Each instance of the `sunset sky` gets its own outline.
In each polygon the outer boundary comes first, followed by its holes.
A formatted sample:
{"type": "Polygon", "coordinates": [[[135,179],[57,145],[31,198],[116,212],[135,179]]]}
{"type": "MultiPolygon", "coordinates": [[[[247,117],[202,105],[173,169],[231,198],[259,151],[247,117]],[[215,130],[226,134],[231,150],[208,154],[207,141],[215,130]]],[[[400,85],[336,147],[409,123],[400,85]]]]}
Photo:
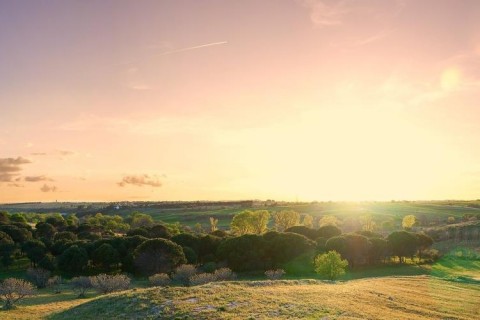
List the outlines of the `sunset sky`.
{"type": "Polygon", "coordinates": [[[190,0],[21,1],[0,2],[0,202],[46,201],[189,200],[266,199],[311,201],[315,200],[480,199],[480,1],[474,0],[329,0],[190,0]]]}

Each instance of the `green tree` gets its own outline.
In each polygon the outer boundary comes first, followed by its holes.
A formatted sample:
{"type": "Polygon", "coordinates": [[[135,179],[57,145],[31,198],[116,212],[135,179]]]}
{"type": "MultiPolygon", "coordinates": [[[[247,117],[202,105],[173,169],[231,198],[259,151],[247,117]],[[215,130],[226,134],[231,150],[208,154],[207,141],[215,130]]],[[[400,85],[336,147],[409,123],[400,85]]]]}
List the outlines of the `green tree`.
{"type": "Polygon", "coordinates": [[[71,274],[77,274],[83,271],[87,267],[88,261],[88,255],[85,249],[80,247],[74,244],[64,251],[58,258],[58,267],[60,271],[71,274]]]}
{"type": "Polygon", "coordinates": [[[299,224],[300,217],[299,213],[292,210],[283,210],[281,211],[275,212],[273,215],[275,227],[276,230],[282,232],[289,228],[299,224]]]}
{"type": "Polygon", "coordinates": [[[147,227],[151,227],[154,223],[154,222],[151,216],[149,215],[137,212],[134,212],[130,218],[131,222],[130,224],[132,228],[147,227]]]}
{"type": "Polygon", "coordinates": [[[146,275],[152,275],[158,273],[169,273],[177,266],[187,262],[185,255],[181,246],[169,240],[159,238],[148,240],[139,245],[134,252],[134,261],[135,265],[140,272],[146,275]]]}
{"type": "Polygon", "coordinates": [[[36,267],[37,263],[46,255],[47,251],[47,249],[45,245],[42,241],[36,240],[29,240],[22,245],[22,249],[30,260],[33,266],[36,267]]]}
{"type": "Polygon", "coordinates": [[[415,225],[416,221],[416,217],[413,215],[408,215],[404,217],[402,221],[402,227],[406,230],[411,230],[411,228],[415,225]]]}
{"type": "Polygon", "coordinates": [[[316,256],[314,260],[315,271],[321,275],[331,280],[334,280],[345,273],[345,270],[348,265],[347,260],[342,260],[341,255],[334,251],[329,251],[329,252],[316,256]]]}
{"type": "Polygon", "coordinates": [[[98,247],[92,254],[92,259],[93,263],[99,267],[104,270],[110,270],[111,266],[120,263],[119,256],[117,250],[107,243],[105,243],[98,247]]]}
{"type": "Polygon", "coordinates": [[[232,218],[231,228],[234,233],[240,235],[251,233],[258,234],[264,233],[267,229],[267,227],[270,216],[269,212],[266,210],[259,210],[255,211],[245,210],[235,215],[233,219],[232,218]]]}
{"type": "Polygon", "coordinates": [[[15,244],[11,237],[6,233],[1,231],[0,232],[0,255],[2,264],[6,267],[10,266],[13,263],[12,254],[15,250],[15,244]]]}
{"type": "Polygon", "coordinates": [[[409,256],[412,257],[415,253],[418,247],[418,242],[415,234],[405,231],[398,231],[390,234],[387,238],[388,246],[394,256],[398,256],[401,263],[405,261],[405,257],[409,256]]]}

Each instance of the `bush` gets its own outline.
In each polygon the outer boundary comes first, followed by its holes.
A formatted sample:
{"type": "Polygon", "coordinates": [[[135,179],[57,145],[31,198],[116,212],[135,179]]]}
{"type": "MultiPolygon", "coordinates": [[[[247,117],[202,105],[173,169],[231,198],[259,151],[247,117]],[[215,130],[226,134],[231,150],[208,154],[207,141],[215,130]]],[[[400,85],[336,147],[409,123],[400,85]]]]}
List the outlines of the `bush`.
{"type": "Polygon", "coordinates": [[[423,252],[423,258],[431,262],[434,262],[440,259],[441,255],[438,250],[434,249],[429,249],[423,252]]]}
{"type": "Polygon", "coordinates": [[[191,277],[195,275],[197,272],[195,265],[185,264],[176,268],[172,278],[174,281],[183,285],[189,285],[189,281],[191,277]]]}
{"type": "Polygon", "coordinates": [[[33,283],[37,288],[45,288],[47,285],[48,280],[50,276],[50,271],[40,268],[29,268],[27,271],[26,275],[27,279],[33,283]]]}
{"type": "Polygon", "coordinates": [[[191,286],[201,285],[204,284],[216,281],[216,278],[214,274],[210,273],[202,273],[194,275],[188,279],[191,286]]]}
{"type": "Polygon", "coordinates": [[[54,276],[50,278],[49,278],[47,282],[47,287],[48,287],[54,290],[54,293],[58,294],[61,293],[61,289],[60,289],[63,282],[63,279],[59,276],[54,276]]]}
{"type": "Polygon", "coordinates": [[[265,273],[265,274],[269,280],[278,280],[282,278],[285,273],[286,272],[282,269],[278,269],[274,270],[267,270],[265,273]]]}
{"type": "Polygon", "coordinates": [[[91,285],[100,293],[105,294],[118,291],[127,290],[130,284],[130,278],[125,275],[111,275],[101,274],[99,275],[90,277],[91,285]]]}
{"type": "Polygon", "coordinates": [[[329,251],[328,253],[322,254],[315,257],[314,262],[316,272],[326,277],[331,280],[334,280],[345,273],[345,269],[348,265],[348,260],[342,260],[340,254],[334,251],[329,251]]]}
{"type": "Polygon", "coordinates": [[[220,268],[213,273],[214,276],[216,281],[229,281],[234,280],[236,279],[236,275],[231,269],[227,268],[220,268]]]}
{"type": "Polygon", "coordinates": [[[151,286],[168,286],[171,282],[171,280],[167,274],[163,273],[159,273],[151,276],[148,278],[151,286]]]}
{"type": "Polygon", "coordinates": [[[218,265],[214,262],[207,262],[201,266],[201,270],[207,273],[212,273],[216,270],[217,266],[218,265]]]}
{"type": "Polygon", "coordinates": [[[19,301],[28,296],[35,294],[35,288],[31,283],[21,279],[9,278],[0,283],[0,297],[4,302],[4,309],[7,310],[15,308],[15,304],[19,301]]]}
{"type": "Polygon", "coordinates": [[[91,278],[83,276],[79,276],[81,277],[73,277],[70,283],[72,288],[75,293],[78,293],[78,298],[82,298],[86,296],[86,292],[93,287],[90,279],[91,278]]]}

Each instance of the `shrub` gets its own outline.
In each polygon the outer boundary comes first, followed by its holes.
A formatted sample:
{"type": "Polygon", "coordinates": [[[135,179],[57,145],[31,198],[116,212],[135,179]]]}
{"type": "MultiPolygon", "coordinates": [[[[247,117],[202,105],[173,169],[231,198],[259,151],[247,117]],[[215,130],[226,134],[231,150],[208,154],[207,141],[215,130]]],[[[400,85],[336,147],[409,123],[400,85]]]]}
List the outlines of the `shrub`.
{"type": "Polygon", "coordinates": [[[315,257],[314,262],[316,272],[326,277],[331,280],[334,280],[345,273],[345,269],[348,265],[348,260],[342,260],[340,254],[334,251],[329,251],[328,253],[322,254],[315,257]]]}
{"type": "Polygon", "coordinates": [[[111,275],[101,274],[99,275],[90,277],[91,285],[100,293],[105,294],[117,291],[128,290],[130,283],[130,278],[125,275],[111,275]]]}
{"type": "Polygon", "coordinates": [[[9,278],[0,283],[0,297],[4,302],[4,309],[7,310],[15,308],[15,304],[19,301],[28,296],[35,294],[35,288],[31,283],[21,279],[9,278]]]}
{"type": "Polygon", "coordinates": [[[183,264],[185,265],[181,265],[175,269],[175,271],[172,277],[173,280],[183,285],[189,285],[189,281],[191,277],[195,275],[197,271],[195,266],[190,264],[183,264]]]}
{"type": "Polygon", "coordinates": [[[216,281],[216,278],[214,274],[210,273],[202,273],[194,275],[188,279],[191,286],[201,285],[204,284],[216,281]]]}
{"type": "Polygon", "coordinates": [[[438,250],[434,249],[429,249],[423,252],[423,258],[430,261],[430,262],[434,262],[438,260],[441,256],[438,250]]]}
{"type": "Polygon", "coordinates": [[[267,270],[265,273],[265,274],[269,280],[280,280],[285,273],[286,272],[282,269],[277,269],[275,270],[267,270]]]}
{"type": "Polygon", "coordinates": [[[167,274],[163,273],[159,273],[151,276],[148,278],[149,280],[150,285],[155,286],[166,286],[170,284],[171,282],[171,280],[167,274]]]}
{"type": "Polygon", "coordinates": [[[217,266],[218,265],[214,262],[207,262],[201,266],[201,270],[207,273],[212,273],[216,270],[217,266]]]}
{"type": "Polygon", "coordinates": [[[79,276],[81,277],[73,277],[70,283],[72,288],[75,293],[78,293],[78,298],[82,298],[86,296],[86,292],[93,287],[90,279],[91,278],[83,276],[79,276]]]}
{"type": "Polygon", "coordinates": [[[222,268],[215,270],[215,272],[213,274],[215,278],[216,281],[230,281],[236,279],[236,275],[231,269],[227,268],[222,268]]]}
{"type": "Polygon", "coordinates": [[[59,276],[54,276],[50,278],[49,278],[47,282],[47,287],[51,288],[55,291],[53,292],[57,294],[61,293],[61,289],[60,289],[63,282],[63,279],[59,276]]]}
{"type": "Polygon", "coordinates": [[[27,271],[26,275],[27,279],[31,282],[38,288],[45,288],[46,286],[51,273],[47,270],[40,268],[29,268],[27,271]]]}

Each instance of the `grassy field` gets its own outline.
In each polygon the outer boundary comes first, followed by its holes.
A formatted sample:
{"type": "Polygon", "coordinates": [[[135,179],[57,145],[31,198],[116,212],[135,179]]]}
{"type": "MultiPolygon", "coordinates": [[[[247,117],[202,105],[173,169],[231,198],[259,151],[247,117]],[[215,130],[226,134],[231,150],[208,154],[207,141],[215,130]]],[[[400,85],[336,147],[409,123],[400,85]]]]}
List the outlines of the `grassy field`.
{"type": "MultiPolygon", "coordinates": [[[[91,204],[93,212],[100,212],[106,214],[117,214],[125,217],[133,212],[137,211],[151,215],[157,221],[163,221],[169,223],[179,222],[184,225],[193,226],[198,222],[205,226],[209,225],[209,217],[215,217],[219,219],[219,226],[226,229],[229,225],[234,214],[246,209],[265,209],[272,212],[290,208],[302,214],[309,214],[315,217],[326,215],[335,215],[342,219],[346,217],[359,217],[370,213],[377,221],[392,219],[400,223],[401,219],[406,215],[410,214],[438,219],[446,221],[447,217],[452,216],[459,219],[465,214],[480,214],[480,201],[444,201],[418,202],[329,202],[307,203],[287,203],[271,206],[264,206],[260,204],[251,208],[243,208],[232,206],[224,206],[220,205],[208,207],[204,206],[194,206],[187,208],[176,208],[162,209],[150,207],[134,207],[124,206],[117,210],[105,211],[106,204],[91,204]]],[[[5,210],[12,213],[19,212],[57,212],[76,213],[77,203],[37,203],[35,204],[20,204],[0,205],[0,210],[5,210]]]]}
{"type": "Polygon", "coordinates": [[[52,320],[69,319],[97,319],[101,317],[107,319],[265,319],[445,319],[478,319],[480,315],[480,287],[476,285],[454,283],[427,276],[413,276],[409,277],[389,277],[355,280],[344,282],[331,283],[314,280],[297,280],[215,283],[189,288],[151,288],[114,294],[99,298],[47,317],[52,320]]]}
{"type": "Polygon", "coordinates": [[[26,299],[20,303],[18,309],[7,311],[0,311],[0,319],[98,319],[99,314],[105,319],[115,318],[122,319],[280,319],[284,318],[327,319],[414,319],[477,319],[480,311],[480,261],[459,259],[447,257],[432,265],[418,265],[414,264],[383,266],[348,271],[337,283],[319,280],[318,275],[310,272],[302,276],[287,274],[284,280],[272,283],[264,280],[265,276],[258,274],[243,274],[238,282],[224,283],[215,283],[198,287],[147,288],[148,283],[144,280],[136,279],[132,282],[132,290],[121,293],[100,297],[93,291],[89,292],[86,299],[77,299],[67,286],[60,294],[55,294],[49,289],[40,289],[37,295],[26,299]]]}

